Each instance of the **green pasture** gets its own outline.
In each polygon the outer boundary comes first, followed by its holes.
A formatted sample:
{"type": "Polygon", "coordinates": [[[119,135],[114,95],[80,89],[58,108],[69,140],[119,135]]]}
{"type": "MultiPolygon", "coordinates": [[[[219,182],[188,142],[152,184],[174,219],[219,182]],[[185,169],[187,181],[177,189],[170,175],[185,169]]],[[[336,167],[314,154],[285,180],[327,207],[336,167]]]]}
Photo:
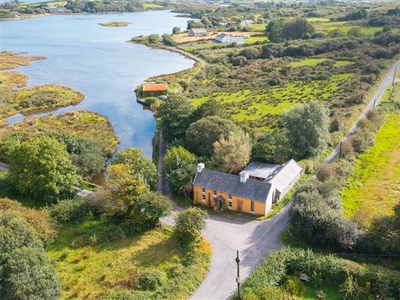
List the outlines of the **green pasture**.
{"type": "Polygon", "coordinates": [[[52,2],[47,2],[47,5],[50,6],[56,6],[56,5],[60,7],[62,7],[66,4],[68,3],[65,1],[54,1],[52,2]]]}
{"type": "Polygon", "coordinates": [[[209,96],[195,99],[192,101],[195,106],[199,105],[209,98],[213,98],[222,104],[231,115],[233,119],[243,123],[251,123],[258,128],[267,129],[270,123],[285,112],[290,110],[295,104],[307,102],[314,100],[320,101],[324,101],[328,100],[332,93],[336,92],[340,84],[354,76],[354,74],[346,73],[347,74],[332,75],[329,81],[315,81],[309,82],[297,81],[291,82],[281,86],[270,87],[265,89],[236,91],[231,93],[226,92],[220,93],[216,92],[209,96]]]}
{"type": "Polygon", "coordinates": [[[249,28],[253,31],[257,31],[264,32],[266,29],[267,24],[249,24],[251,25],[247,25],[245,26],[249,28]]]}
{"type": "Polygon", "coordinates": [[[269,41],[268,37],[266,36],[255,36],[253,37],[252,37],[245,39],[245,43],[248,44],[253,44],[259,42],[264,42],[269,41]]]}
{"type": "MultiPolygon", "coordinates": [[[[300,67],[307,66],[312,67],[316,66],[320,63],[327,60],[327,58],[308,58],[306,59],[305,59],[298,61],[291,62],[289,65],[291,67],[300,67]]],[[[335,61],[334,64],[334,66],[338,67],[345,66],[352,64],[354,64],[354,62],[348,61],[335,61]]]]}
{"type": "Polygon", "coordinates": [[[307,21],[311,23],[329,23],[329,18],[325,18],[321,17],[322,18],[316,17],[312,17],[314,18],[307,18],[307,21]]]}
{"type": "Polygon", "coordinates": [[[368,226],[372,219],[380,214],[389,215],[393,213],[392,210],[394,205],[399,202],[400,186],[399,188],[400,176],[400,115],[391,115],[375,137],[376,143],[367,153],[360,155],[359,159],[355,168],[355,175],[349,179],[348,185],[342,192],[342,199],[344,207],[344,214],[354,219],[361,225],[368,226]]]}
{"type": "Polygon", "coordinates": [[[162,6],[157,4],[151,3],[147,3],[146,2],[142,3],[142,4],[145,9],[161,9],[164,7],[162,6]]]}

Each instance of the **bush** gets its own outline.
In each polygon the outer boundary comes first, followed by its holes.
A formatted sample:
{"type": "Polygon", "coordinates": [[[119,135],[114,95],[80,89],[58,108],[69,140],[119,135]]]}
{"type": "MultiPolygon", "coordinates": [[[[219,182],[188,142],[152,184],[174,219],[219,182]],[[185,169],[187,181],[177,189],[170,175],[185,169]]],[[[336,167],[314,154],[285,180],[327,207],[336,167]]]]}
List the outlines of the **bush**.
{"type": "Polygon", "coordinates": [[[90,208],[88,200],[85,198],[79,198],[75,200],[62,200],[48,208],[48,212],[50,217],[55,223],[59,225],[76,224],[81,223],[87,218],[90,213],[90,208]]]}
{"type": "Polygon", "coordinates": [[[142,290],[149,290],[153,291],[157,289],[157,287],[161,286],[163,283],[165,279],[165,274],[161,271],[155,269],[151,269],[145,271],[138,276],[138,280],[140,287],[141,285],[142,290]]]}

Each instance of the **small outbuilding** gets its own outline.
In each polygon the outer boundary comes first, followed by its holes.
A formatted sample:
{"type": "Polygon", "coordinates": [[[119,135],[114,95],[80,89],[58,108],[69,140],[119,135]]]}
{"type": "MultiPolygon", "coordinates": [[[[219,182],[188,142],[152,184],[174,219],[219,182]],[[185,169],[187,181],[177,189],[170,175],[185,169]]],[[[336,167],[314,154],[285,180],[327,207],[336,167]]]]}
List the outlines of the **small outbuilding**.
{"type": "Polygon", "coordinates": [[[168,85],[165,83],[146,83],[142,85],[142,97],[148,97],[155,96],[155,97],[163,95],[167,95],[167,93],[168,85]]]}
{"type": "Polygon", "coordinates": [[[194,28],[190,30],[188,34],[190,36],[207,36],[208,34],[207,30],[204,28],[194,28]]]}

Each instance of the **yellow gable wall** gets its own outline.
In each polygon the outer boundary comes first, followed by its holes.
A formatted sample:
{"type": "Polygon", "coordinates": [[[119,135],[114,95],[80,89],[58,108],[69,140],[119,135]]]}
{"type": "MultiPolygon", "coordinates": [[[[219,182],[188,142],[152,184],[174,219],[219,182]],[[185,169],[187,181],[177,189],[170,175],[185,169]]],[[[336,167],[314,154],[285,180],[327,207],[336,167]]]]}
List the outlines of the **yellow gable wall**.
{"type": "MultiPolygon", "coordinates": [[[[205,188],[205,201],[202,201],[202,188],[197,186],[193,187],[194,202],[199,204],[208,205],[213,205],[214,202],[213,191],[205,188]]],[[[251,213],[251,200],[243,198],[232,196],[232,211],[239,211],[239,206],[241,206],[241,211],[247,213],[251,213]]],[[[266,207],[265,203],[258,202],[253,200],[254,204],[254,214],[261,215],[266,215],[266,207]]],[[[225,204],[228,208],[228,194],[217,192],[217,196],[222,196],[225,200],[225,204]]],[[[271,207],[268,207],[268,211],[269,209],[271,207]]]]}

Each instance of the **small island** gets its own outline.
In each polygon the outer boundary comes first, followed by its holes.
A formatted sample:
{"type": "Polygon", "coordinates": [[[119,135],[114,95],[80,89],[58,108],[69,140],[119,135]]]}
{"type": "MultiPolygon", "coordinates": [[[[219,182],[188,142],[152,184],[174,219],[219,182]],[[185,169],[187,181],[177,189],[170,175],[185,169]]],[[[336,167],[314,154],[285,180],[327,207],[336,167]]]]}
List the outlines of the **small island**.
{"type": "Polygon", "coordinates": [[[128,22],[108,22],[106,23],[97,23],[101,26],[108,27],[125,27],[129,25],[130,24],[132,23],[128,22]]]}

